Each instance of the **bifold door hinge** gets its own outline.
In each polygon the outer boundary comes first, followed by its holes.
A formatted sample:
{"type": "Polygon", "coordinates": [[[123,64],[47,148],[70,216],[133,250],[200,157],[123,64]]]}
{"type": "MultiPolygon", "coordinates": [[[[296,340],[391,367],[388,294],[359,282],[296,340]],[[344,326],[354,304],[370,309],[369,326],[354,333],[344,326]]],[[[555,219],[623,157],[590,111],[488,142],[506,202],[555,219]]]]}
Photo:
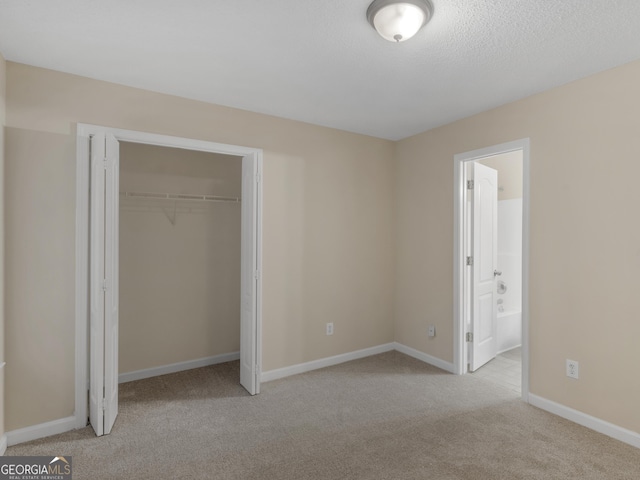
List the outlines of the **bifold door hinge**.
{"type": "Polygon", "coordinates": [[[471,256],[467,256],[466,259],[466,265],[468,266],[472,266],[473,264],[473,257],[471,256]]]}
{"type": "Polygon", "coordinates": [[[466,335],[466,341],[469,342],[473,342],[473,332],[467,332],[466,335]]]}
{"type": "Polygon", "coordinates": [[[254,277],[257,281],[259,278],[259,272],[257,269],[254,273],[254,277]]]}
{"type": "Polygon", "coordinates": [[[103,279],[103,283],[102,287],[103,291],[107,291],[108,289],[108,281],[107,279],[103,279]]]}
{"type": "Polygon", "coordinates": [[[467,189],[469,190],[473,190],[474,186],[474,180],[468,180],[467,183],[467,189]]]}
{"type": "Polygon", "coordinates": [[[255,177],[257,185],[258,184],[260,184],[261,180],[261,174],[259,173],[257,173],[255,177]]]}
{"type": "Polygon", "coordinates": [[[105,170],[109,169],[108,168],[108,161],[107,157],[104,157],[103,160],[103,165],[105,170]]]}

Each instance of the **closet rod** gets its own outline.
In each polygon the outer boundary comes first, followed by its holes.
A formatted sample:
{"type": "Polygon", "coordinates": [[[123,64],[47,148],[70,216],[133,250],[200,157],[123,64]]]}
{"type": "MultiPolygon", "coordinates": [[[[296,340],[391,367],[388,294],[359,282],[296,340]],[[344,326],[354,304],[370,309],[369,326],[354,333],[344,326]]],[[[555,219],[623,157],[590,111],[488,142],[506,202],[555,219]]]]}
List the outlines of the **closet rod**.
{"type": "Polygon", "coordinates": [[[237,203],[241,202],[241,198],[237,197],[228,197],[211,195],[191,194],[175,194],[167,193],[145,192],[120,192],[121,196],[132,198],[161,199],[176,200],[197,201],[220,202],[224,202],[237,203]]]}

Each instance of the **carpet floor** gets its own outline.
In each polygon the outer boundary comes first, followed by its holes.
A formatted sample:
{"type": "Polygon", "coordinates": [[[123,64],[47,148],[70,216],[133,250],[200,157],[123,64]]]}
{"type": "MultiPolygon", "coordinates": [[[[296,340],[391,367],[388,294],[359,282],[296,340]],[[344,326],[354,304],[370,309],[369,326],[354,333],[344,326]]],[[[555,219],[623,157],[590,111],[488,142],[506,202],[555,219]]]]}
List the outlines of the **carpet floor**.
{"type": "Polygon", "coordinates": [[[469,479],[473,480],[556,479],[640,479],[640,450],[523,403],[514,391],[470,375],[454,376],[397,352],[391,352],[263,384],[261,394],[252,398],[238,385],[239,369],[238,361],[129,383],[120,385],[120,412],[111,434],[97,439],[90,427],[10,447],[5,455],[72,455],[74,479],[256,479],[281,480],[350,479],[392,480],[415,479],[469,479]]]}

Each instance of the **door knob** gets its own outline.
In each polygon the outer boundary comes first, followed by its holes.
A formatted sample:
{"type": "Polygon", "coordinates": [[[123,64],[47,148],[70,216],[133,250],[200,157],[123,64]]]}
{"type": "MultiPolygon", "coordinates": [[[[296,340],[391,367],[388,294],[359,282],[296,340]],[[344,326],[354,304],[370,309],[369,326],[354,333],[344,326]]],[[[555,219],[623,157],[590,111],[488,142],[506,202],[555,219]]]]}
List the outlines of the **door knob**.
{"type": "Polygon", "coordinates": [[[502,274],[502,271],[496,270],[494,270],[494,277],[499,276],[503,275],[502,274]]]}

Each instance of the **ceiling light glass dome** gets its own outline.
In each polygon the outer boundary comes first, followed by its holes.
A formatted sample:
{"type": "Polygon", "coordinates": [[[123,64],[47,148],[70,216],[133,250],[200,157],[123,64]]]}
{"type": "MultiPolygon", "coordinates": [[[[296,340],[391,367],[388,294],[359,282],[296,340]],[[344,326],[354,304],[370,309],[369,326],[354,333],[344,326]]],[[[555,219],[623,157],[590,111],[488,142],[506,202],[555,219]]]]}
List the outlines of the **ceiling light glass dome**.
{"type": "Polygon", "coordinates": [[[414,36],[430,19],[433,13],[433,6],[429,0],[375,0],[369,7],[367,11],[367,18],[369,22],[383,38],[392,42],[402,42],[414,36]]]}

